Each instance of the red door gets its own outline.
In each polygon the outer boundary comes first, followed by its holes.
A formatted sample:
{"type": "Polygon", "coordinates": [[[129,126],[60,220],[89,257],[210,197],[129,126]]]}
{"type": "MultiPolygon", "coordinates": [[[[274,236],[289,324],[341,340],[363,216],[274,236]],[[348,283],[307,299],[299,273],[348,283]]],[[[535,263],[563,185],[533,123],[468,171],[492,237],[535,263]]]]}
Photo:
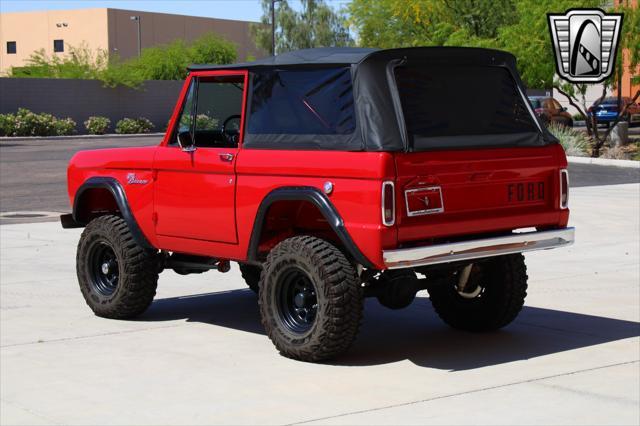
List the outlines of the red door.
{"type": "Polygon", "coordinates": [[[167,133],[167,138],[157,151],[154,163],[156,174],[154,205],[157,237],[171,237],[228,243],[237,243],[235,212],[235,164],[244,116],[244,108],[246,73],[210,72],[192,74],[189,89],[183,96],[184,100],[173,129],[167,133]],[[189,143],[193,143],[192,149],[183,149],[189,143]]]}

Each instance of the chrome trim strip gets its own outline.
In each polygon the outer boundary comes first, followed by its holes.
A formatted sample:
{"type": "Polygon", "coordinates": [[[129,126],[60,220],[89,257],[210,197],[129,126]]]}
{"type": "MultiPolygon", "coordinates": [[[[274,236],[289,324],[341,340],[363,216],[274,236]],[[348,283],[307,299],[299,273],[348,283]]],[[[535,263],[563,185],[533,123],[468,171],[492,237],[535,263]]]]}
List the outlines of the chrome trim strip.
{"type": "Polygon", "coordinates": [[[382,221],[383,225],[390,227],[394,225],[395,223],[396,208],[396,204],[395,185],[393,181],[383,181],[381,189],[382,189],[381,196],[381,207],[382,221]],[[389,185],[392,189],[392,220],[388,222],[385,219],[385,187],[389,185]]]}
{"type": "Polygon", "coordinates": [[[566,246],[573,244],[575,230],[572,226],[564,229],[537,232],[517,233],[501,237],[474,240],[428,246],[383,251],[383,261],[388,269],[394,269],[414,267],[443,263],[468,260],[529,251],[551,249],[566,246]]]}
{"type": "Polygon", "coordinates": [[[526,107],[529,112],[531,117],[542,134],[543,130],[537,117],[529,102],[528,98],[521,89],[519,85],[516,82],[516,86],[521,97],[524,102],[526,107]]]}
{"type": "Polygon", "coordinates": [[[430,186],[426,187],[414,188],[405,190],[404,194],[407,213],[409,217],[419,216],[444,212],[444,204],[443,199],[442,190],[440,186],[430,186]],[[408,194],[419,191],[428,191],[438,191],[440,197],[441,207],[437,208],[412,211],[409,209],[408,198],[408,194]]]}

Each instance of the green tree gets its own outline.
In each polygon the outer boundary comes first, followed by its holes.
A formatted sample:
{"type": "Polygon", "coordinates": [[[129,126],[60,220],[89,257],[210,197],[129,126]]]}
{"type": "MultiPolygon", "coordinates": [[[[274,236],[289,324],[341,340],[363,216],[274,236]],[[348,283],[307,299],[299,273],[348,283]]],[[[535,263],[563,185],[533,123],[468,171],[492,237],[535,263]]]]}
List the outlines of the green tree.
{"type": "Polygon", "coordinates": [[[236,61],[236,46],[230,42],[213,34],[206,34],[195,40],[191,44],[187,44],[184,40],[178,39],[169,44],[143,49],[140,57],[131,59],[127,61],[121,61],[117,58],[113,59],[99,77],[109,87],[121,85],[137,88],[146,80],[183,80],[187,74],[187,68],[190,64],[199,63],[230,64],[236,61]]]}
{"type": "Polygon", "coordinates": [[[553,12],[562,13],[571,8],[585,8],[602,7],[604,0],[518,0],[516,6],[518,21],[511,25],[499,29],[499,40],[498,47],[515,55],[518,61],[518,69],[526,86],[535,88],[552,87],[555,70],[555,59],[548,28],[547,13],[553,12]]]}
{"type": "Polygon", "coordinates": [[[633,84],[640,84],[640,72],[639,68],[640,64],[640,9],[636,6],[635,8],[623,3],[614,9],[617,12],[624,14],[620,43],[620,48],[623,53],[618,55],[617,60],[617,66],[622,66],[623,56],[624,54],[628,60],[627,69],[631,75],[633,84]]]}
{"type": "Polygon", "coordinates": [[[503,49],[512,53],[518,58],[518,68],[527,87],[551,87],[555,70],[554,57],[547,27],[547,12],[562,12],[573,7],[601,7],[605,0],[353,0],[349,7],[351,25],[357,34],[360,45],[385,48],[411,46],[470,46],[503,49]]]}
{"type": "Polygon", "coordinates": [[[471,36],[481,38],[496,38],[500,27],[515,23],[517,20],[516,8],[513,0],[494,0],[490,1],[478,0],[442,0],[444,7],[444,17],[453,25],[459,26],[467,30],[471,36]]]}
{"type": "Polygon", "coordinates": [[[517,15],[514,0],[353,0],[347,8],[350,14],[350,24],[357,33],[360,45],[375,47],[402,47],[424,45],[457,45],[490,46],[494,44],[500,27],[517,22],[517,15]]]}
{"type": "Polygon", "coordinates": [[[114,87],[120,85],[137,88],[146,80],[180,80],[186,78],[188,65],[195,63],[229,64],[236,61],[236,45],[213,34],[205,34],[189,44],[179,38],[168,44],[143,49],[141,56],[124,61],[115,56],[109,59],[106,51],[100,49],[93,53],[85,44],[78,47],[68,46],[69,54],[62,56],[48,56],[43,49],[32,53],[25,66],[12,68],[7,74],[11,77],[66,78],[102,80],[107,87],[114,87]]]}
{"type": "MultiPolygon", "coordinates": [[[[276,52],[281,53],[298,49],[321,47],[349,46],[353,44],[345,17],[335,11],[323,0],[302,0],[302,10],[299,12],[292,9],[286,0],[280,0],[276,5],[276,52]]],[[[271,0],[262,0],[263,15],[260,23],[251,26],[251,34],[257,46],[266,51],[271,51],[271,0]]]]}
{"type": "Polygon", "coordinates": [[[64,56],[55,55],[51,56],[47,55],[44,48],[33,52],[27,60],[25,65],[21,67],[12,67],[8,72],[8,77],[27,78],[58,78],[81,79],[96,79],[108,63],[108,56],[106,51],[100,50],[93,52],[84,44],[77,47],[68,46],[69,53],[64,56]]]}

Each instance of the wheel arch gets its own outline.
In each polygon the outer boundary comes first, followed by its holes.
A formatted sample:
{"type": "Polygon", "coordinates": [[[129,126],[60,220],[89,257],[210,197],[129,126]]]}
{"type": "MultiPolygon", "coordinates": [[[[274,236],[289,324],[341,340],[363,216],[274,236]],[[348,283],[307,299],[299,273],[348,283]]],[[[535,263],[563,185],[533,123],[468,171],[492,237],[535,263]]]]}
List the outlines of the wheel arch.
{"type": "Polygon", "coordinates": [[[84,226],[94,217],[101,216],[105,214],[116,214],[122,217],[127,224],[136,242],[143,248],[152,250],[155,249],[149,242],[143,234],[134,217],[128,203],[125,191],[117,179],[110,177],[92,177],[85,181],[78,189],[75,193],[71,217],[78,226],[84,226]],[[103,203],[99,212],[92,209],[91,204],[91,197],[100,196],[103,203]],[[104,193],[109,193],[110,199],[104,198],[104,193]]]}
{"type": "Polygon", "coordinates": [[[248,261],[252,263],[259,263],[259,248],[265,223],[270,209],[275,203],[285,201],[296,201],[305,202],[313,205],[326,221],[328,225],[340,242],[347,253],[358,263],[368,268],[374,268],[374,266],[364,255],[353,241],[346,228],[343,220],[336,209],[327,196],[314,187],[280,187],[269,192],[263,199],[257,211],[251,234],[247,255],[248,261]]]}

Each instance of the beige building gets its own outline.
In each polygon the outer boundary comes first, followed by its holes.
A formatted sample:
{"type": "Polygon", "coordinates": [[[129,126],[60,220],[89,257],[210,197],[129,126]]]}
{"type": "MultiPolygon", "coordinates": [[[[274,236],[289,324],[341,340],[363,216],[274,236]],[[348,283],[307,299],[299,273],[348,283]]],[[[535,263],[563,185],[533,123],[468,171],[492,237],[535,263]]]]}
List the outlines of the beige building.
{"type": "Polygon", "coordinates": [[[260,58],[266,55],[252,43],[249,28],[251,22],[116,9],[96,8],[94,9],[59,10],[32,12],[0,13],[0,73],[6,72],[11,66],[21,66],[34,51],[44,48],[48,55],[63,55],[68,52],[69,46],[79,46],[83,43],[92,50],[102,49],[126,59],[138,55],[138,24],[140,24],[141,44],[142,48],[169,43],[178,38],[192,40],[210,31],[222,36],[237,45],[238,60],[243,61],[250,57],[260,58]],[[139,21],[131,18],[139,16],[139,21]]]}

